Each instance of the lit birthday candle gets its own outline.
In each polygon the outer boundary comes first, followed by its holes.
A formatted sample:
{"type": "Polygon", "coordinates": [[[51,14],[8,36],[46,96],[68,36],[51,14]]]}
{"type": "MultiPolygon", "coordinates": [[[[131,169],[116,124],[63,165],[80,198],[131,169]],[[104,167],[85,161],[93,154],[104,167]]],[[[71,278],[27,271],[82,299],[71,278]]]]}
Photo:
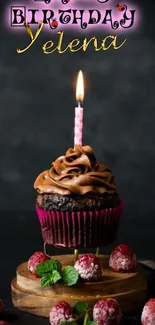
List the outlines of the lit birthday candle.
{"type": "Polygon", "coordinates": [[[75,109],[75,117],[74,134],[74,146],[77,145],[82,145],[83,127],[83,108],[81,107],[84,97],[84,83],[82,71],[79,71],[77,82],[76,93],[76,99],[78,103],[78,105],[75,109]]]}

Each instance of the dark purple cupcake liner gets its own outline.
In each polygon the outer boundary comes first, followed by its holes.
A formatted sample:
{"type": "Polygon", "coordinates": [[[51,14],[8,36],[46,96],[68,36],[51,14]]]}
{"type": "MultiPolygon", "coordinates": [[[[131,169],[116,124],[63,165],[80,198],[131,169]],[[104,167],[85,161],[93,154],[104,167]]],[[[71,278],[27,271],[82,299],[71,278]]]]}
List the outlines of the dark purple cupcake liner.
{"type": "Polygon", "coordinates": [[[119,223],[120,217],[124,207],[124,203],[122,200],[118,207],[95,211],[66,212],[60,212],[50,211],[44,210],[37,206],[36,207],[37,212],[41,227],[43,239],[45,243],[53,245],[59,247],[80,248],[85,247],[102,247],[110,244],[114,242],[116,235],[119,223]]]}

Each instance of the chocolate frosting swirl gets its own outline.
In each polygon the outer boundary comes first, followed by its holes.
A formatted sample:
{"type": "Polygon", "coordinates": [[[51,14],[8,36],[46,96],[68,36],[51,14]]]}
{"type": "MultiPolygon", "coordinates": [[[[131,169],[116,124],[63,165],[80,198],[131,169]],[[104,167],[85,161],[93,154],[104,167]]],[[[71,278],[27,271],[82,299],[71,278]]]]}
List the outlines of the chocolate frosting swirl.
{"type": "Polygon", "coordinates": [[[97,162],[91,146],[81,146],[77,145],[74,149],[70,149],[67,151],[65,156],[61,156],[52,163],[51,169],[43,172],[38,176],[34,184],[34,188],[41,194],[48,193],[52,194],[69,195],[84,195],[90,193],[99,194],[116,192],[116,188],[115,179],[111,171],[108,167],[97,162]]]}

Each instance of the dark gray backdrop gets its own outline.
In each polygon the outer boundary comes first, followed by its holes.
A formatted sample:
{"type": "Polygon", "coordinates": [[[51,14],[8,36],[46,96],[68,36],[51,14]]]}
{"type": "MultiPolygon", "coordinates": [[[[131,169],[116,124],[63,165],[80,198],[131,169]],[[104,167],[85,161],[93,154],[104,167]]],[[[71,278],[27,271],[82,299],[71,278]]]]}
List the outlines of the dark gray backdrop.
{"type": "MultiPolygon", "coordinates": [[[[126,205],[121,221],[117,242],[127,241],[132,245],[139,256],[154,257],[155,235],[155,170],[155,134],[154,130],[155,116],[155,57],[154,12],[155,7],[153,1],[139,2],[143,16],[141,28],[136,32],[127,37],[127,43],[118,51],[111,50],[97,53],[90,49],[85,52],[44,55],[41,50],[41,45],[50,38],[48,33],[43,32],[33,47],[24,54],[16,54],[16,48],[24,46],[27,41],[27,35],[10,32],[1,24],[1,33],[0,72],[1,77],[0,94],[0,189],[1,241],[7,241],[7,253],[11,244],[14,243],[14,250],[18,251],[19,258],[42,246],[42,241],[34,207],[36,194],[33,188],[33,183],[38,173],[48,168],[53,160],[64,153],[68,148],[73,146],[73,128],[75,100],[75,81],[79,68],[84,71],[87,86],[85,91],[84,112],[84,143],[92,146],[98,159],[109,166],[114,172],[119,188],[120,195],[124,198],[126,205]]],[[[68,41],[78,36],[76,32],[72,33],[66,32],[64,38],[68,41]]],[[[101,40],[108,34],[104,31],[96,34],[101,40]]]]}

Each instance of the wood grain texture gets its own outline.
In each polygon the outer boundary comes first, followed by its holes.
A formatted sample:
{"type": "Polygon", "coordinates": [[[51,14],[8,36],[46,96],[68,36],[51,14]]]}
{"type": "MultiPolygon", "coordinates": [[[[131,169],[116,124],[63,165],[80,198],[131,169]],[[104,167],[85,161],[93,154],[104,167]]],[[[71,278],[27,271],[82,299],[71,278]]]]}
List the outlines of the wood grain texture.
{"type": "MultiPolygon", "coordinates": [[[[103,270],[102,280],[98,282],[80,283],[72,287],[67,287],[63,285],[57,284],[54,285],[50,288],[45,289],[40,287],[40,279],[28,271],[26,263],[21,264],[17,269],[17,275],[15,279],[13,279],[11,286],[13,305],[22,310],[36,315],[48,317],[50,308],[56,303],[61,300],[64,300],[73,305],[78,301],[87,301],[91,308],[97,300],[104,298],[113,298],[117,299],[121,306],[123,312],[128,312],[136,310],[142,307],[145,302],[147,289],[147,284],[145,279],[141,275],[139,265],[134,273],[128,273],[124,274],[112,272],[108,267],[109,256],[100,256],[103,270]]],[[[73,255],[55,256],[54,259],[59,259],[63,266],[69,265],[73,265],[73,255]]]]}

